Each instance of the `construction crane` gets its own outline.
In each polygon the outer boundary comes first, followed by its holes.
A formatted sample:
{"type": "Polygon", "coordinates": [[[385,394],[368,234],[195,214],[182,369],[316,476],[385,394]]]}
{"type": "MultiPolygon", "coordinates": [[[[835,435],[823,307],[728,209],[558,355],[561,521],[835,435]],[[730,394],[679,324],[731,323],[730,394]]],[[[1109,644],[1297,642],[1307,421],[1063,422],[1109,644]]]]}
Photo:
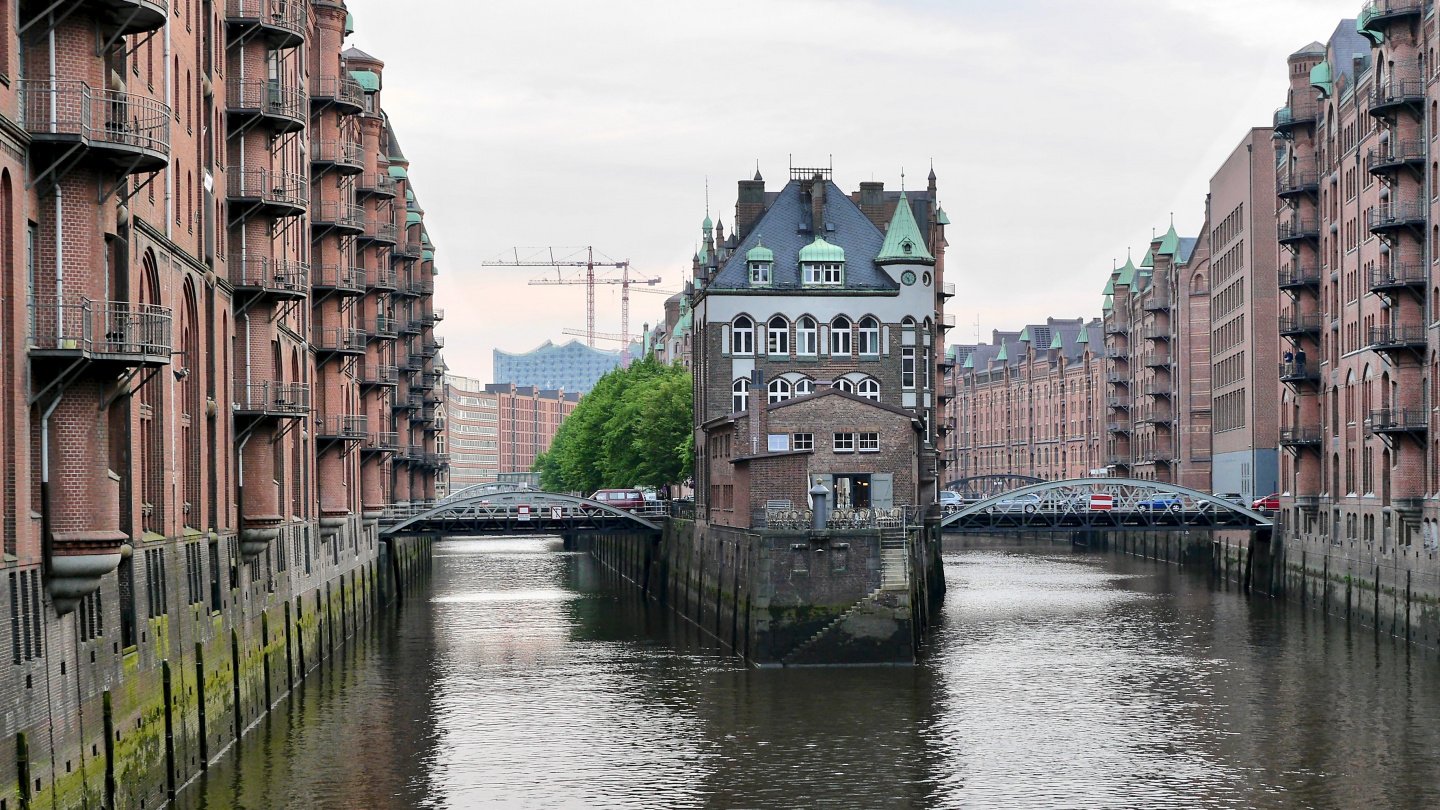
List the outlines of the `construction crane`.
{"type": "MultiPolygon", "coordinates": [[[[587,327],[585,336],[590,347],[594,349],[596,336],[595,327],[595,287],[600,284],[612,285],[617,284],[622,286],[622,335],[629,335],[628,320],[629,293],[632,285],[648,285],[638,289],[645,289],[661,283],[661,278],[631,280],[630,275],[630,262],[595,261],[595,251],[592,245],[584,248],[585,261],[571,260],[568,255],[558,260],[554,256],[555,248],[535,248],[536,253],[524,259],[519,256],[518,248],[513,249],[514,260],[491,260],[482,262],[483,266],[540,267],[554,267],[558,276],[554,279],[534,279],[528,282],[532,286],[585,285],[587,294],[587,327]],[[561,276],[562,267],[584,267],[586,272],[584,279],[567,279],[561,276]],[[620,279],[604,278],[596,279],[595,272],[596,267],[619,269],[623,272],[620,279]],[[542,258],[534,258],[540,252],[546,255],[542,258]]],[[[628,363],[628,341],[623,353],[628,363]]]]}

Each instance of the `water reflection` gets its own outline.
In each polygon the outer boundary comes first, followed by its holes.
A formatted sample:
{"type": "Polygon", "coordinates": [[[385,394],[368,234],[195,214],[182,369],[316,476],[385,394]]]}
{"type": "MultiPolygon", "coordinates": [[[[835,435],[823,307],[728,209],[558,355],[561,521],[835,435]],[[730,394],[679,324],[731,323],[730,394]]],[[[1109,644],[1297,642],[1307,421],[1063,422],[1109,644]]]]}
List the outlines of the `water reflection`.
{"type": "Polygon", "coordinates": [[[1440,670],[1433,651],[1414,651],[1343,622],[1216,588],[1191,573],[1125,558],[1078,555],[1053,547],[958,551],[947,556],[948,595],[942,622],[920,667],[749,671],[720,655],[694,627],[616,590],[586,556],[565,553],[556,539],[450,541],[441,545],[427,599],[414,598],[341,668],[309,685],[187,799],[191,807],[552,807],[1335,808],[1440,806],[1440,670]]]}

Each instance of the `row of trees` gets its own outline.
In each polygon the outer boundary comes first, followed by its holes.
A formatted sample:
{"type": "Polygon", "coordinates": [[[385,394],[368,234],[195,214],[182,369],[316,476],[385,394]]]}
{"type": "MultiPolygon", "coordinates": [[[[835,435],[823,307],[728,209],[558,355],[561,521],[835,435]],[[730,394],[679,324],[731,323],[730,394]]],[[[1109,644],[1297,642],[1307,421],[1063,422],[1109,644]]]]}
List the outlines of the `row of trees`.
{"type": "Polygon", "coordinates": [[[692,424],[693,394],[692,376],[684,367],[664,365],[651,356],[622,369],[617,368],[602,377],[561,426],[548,452],[541,454],[536,463],[542,488],[550,492],[577,491],[588,494],[598,489],[643,486],[659,488],[688,481],[693,476],[694,450],[692,424]]]}

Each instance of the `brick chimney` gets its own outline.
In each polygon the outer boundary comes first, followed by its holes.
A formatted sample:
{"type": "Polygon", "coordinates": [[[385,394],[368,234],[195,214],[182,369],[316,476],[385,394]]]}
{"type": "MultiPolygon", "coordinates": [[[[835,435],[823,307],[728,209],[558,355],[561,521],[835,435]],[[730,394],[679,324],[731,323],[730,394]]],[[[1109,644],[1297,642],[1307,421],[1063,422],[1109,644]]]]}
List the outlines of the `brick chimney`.
{"type": "Polygon", "coordinates": [[[825,232],[825,214],[826,182],[818,172],[812,181],[811,190],[811,197],[813,232],[815,236],[823,236],[825,232]]]}
{"type": "Polygon", "coordinates": [[[751,371],[749,395],[749,429],[752,455],[765,451],[768,447],[767,431],[768,427],[768,415],[766,407],[768,402],[763,370],[757,369],[751,371]]]}
{"type": "Polygon", "coordinates": [[[765,182],[758,169],[753,180],[739,180],[734,233],[743,240],[763,213],[765,196],[765,182]]]}
{"type": "Polygon", "coordinates": [[[862,212],[878,228],[884,230],[888,222],[884,209],[884,183],[879,181],[865,181],[860,184],[859,205],[862,212]]]}

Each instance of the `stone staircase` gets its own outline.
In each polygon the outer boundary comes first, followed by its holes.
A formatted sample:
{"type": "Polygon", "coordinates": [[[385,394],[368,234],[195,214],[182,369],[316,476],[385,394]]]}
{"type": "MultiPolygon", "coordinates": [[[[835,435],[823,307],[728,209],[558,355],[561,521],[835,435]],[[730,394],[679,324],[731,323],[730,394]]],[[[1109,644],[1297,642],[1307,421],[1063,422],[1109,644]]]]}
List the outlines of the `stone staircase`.
{"type": "Polygon", "coordinates": [[[871,592],[865,597],[828,623],[784,657],[783,662],[787,664],[795,663],[807,651],[833,630],[854,615],[875,605],[886,589],[882,587],[871,592]]]}
{"type": "MultiPolygon", "coordinates": [[[[798,665],[820,663],[812,659],[825,656],[816,648],[848,622],[855,620],[861,625],[871,622],[878,616],[910,615],[908,593],[910,585],[907,533],[903,527],[881,528],[880,571],[881,585],[822,627],[783,658],[782,662],[787,665],[798,665]]],[[[837,639],[831,639],[830,644],[836,643],[837,639]]],[[[850,633],[856,632],[856,628],[851,628],[850,633]]]]}
{"type": "Polygon", "coordinates": [[[904,591],[909,589],[909,573],[908,569],[909,559],[906,532],[903,527],[881,528],[881,581],[883,590],[892,591],[904,591]]]}

